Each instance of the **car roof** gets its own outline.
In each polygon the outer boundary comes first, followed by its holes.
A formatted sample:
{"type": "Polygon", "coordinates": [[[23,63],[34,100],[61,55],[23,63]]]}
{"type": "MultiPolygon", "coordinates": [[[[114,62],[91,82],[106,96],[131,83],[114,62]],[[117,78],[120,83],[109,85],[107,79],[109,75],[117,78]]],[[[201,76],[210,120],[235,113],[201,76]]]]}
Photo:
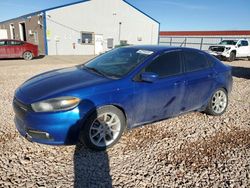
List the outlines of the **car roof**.
{"type": "Polygon", "coordinates": [[[0,41],[12,41],[25,42],[25,41],[18,40],[14,39],[0,39],[0,41]]]}
{"type": "Polygon", "coordinates": [[[128,46],[124,48],[132,48],[140,50],[147,50],[155,52],[169,51],[174,50],[184,49],[196,51],[198,52],[202,50],[200,50],[192,48],[183,47],[173,46],[157,45],[138,45],[134,46],[128,46]]]}

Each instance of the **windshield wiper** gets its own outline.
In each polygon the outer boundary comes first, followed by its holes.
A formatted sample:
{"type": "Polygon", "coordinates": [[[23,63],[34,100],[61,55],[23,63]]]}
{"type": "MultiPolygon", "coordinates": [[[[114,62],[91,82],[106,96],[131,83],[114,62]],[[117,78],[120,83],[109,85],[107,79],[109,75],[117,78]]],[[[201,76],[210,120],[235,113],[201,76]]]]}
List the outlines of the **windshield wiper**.
{"type": "Polygon", "coordinates": [[[109,77],[104,73],[95,68],[91,67],[83,66],[85,68],[93,72],[105,77],[109,77]]]}

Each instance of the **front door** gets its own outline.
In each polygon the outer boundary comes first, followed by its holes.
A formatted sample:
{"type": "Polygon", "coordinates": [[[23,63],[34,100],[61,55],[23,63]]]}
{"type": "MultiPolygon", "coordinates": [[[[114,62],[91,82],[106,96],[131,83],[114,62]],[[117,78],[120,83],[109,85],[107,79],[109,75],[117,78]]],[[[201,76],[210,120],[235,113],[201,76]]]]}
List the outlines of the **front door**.
{"type": "Polygon", "coordinates": [[[103,48],[103,35],[95,35],[95,55],[99,55],[99,54],[103,53],[104,49],[103,48]]]}
{"type": "Polygon", "coordinates": [[[6,50],[10,57],[15,58],[22,57],[23,53],[23,44],[25,44],[21,41],[9,40],[11,41],[7,41],[7,48],[6,50]]]}
{"type": "Polygon", "coordinates": [[[248,43],[248,41],[242,40],[240,41],[239,42],[237,50],[237,57],[244,57],[248,56],[249,53],[250,55],[250,47],[248,43]]]}
{"type": "Polygon", "coordinates": [[[137,124],[145,123],[155,121],[169,117],[173,116],[178,115],[181,109],[181,103],[183,99],[185,88],[184,83],[185,79],[182,75],[182,68],[180,58],[180,51],[172,51],[163,54],[154,60],[149,65],[144,68],[142,72],[151,72],[159,75],[159,77],[156,81],[152,83],[148,83],[140,80],[134,82],[134,106],[136,109],[134,115],[134,119],[137,124]]]}

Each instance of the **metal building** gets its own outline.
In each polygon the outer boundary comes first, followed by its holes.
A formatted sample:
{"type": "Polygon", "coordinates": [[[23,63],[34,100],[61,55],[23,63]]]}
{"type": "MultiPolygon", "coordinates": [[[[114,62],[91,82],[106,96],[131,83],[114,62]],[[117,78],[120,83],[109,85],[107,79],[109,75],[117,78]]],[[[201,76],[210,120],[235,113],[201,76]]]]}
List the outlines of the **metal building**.
{"type": "Polygon", "coordinates": [[[250,42],[250,30],[238,30],[234,31],[161,31],[160,34],[159,44],[163,45],[178,46],[188,47],[200,49],[206,51],[210,45],[218,44],[220,42],[225,39],[240,39],[245,38],[249,40],[250,42]]]}
{"type": "Polygon", "coordinates": [[[91,55],[101,53],[113,48],[117,45],[124,44],[140,45],[141,44],[158,44],[159,34],[159,22],[138,9],[124,0],[86,0],[40,11],[2,22],[0,22],[0,28],[2,32],[6,31],[9,39],[18,39],[38,44],[40,53],[48,55],[91,55]]]}

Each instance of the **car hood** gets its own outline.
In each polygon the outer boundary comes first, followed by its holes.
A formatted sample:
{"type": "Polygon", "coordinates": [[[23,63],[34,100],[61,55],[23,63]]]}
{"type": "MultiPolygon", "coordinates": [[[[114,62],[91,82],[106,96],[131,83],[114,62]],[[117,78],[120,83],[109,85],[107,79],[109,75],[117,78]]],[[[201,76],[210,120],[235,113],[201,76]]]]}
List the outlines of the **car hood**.
{"type": "Polygon", "coordinates": [[[235,47],[235,45],[213,45],[210,47],[235,47]]]}
{"type": "Polygon", "coordinates": [[[30,79],[25,82],[17,89],[16,93],[16,97],[20,100],[26,103],[30,103],[45,99],[51,96],[58,95],[63,92],[65,92],[76,89],[91,86],[109,81],[110,79],[98,75],[87,70],[83,68],[77,67],[72,67],[70,68],[60,69],[44,73],[36,76],[30,79]]]}

